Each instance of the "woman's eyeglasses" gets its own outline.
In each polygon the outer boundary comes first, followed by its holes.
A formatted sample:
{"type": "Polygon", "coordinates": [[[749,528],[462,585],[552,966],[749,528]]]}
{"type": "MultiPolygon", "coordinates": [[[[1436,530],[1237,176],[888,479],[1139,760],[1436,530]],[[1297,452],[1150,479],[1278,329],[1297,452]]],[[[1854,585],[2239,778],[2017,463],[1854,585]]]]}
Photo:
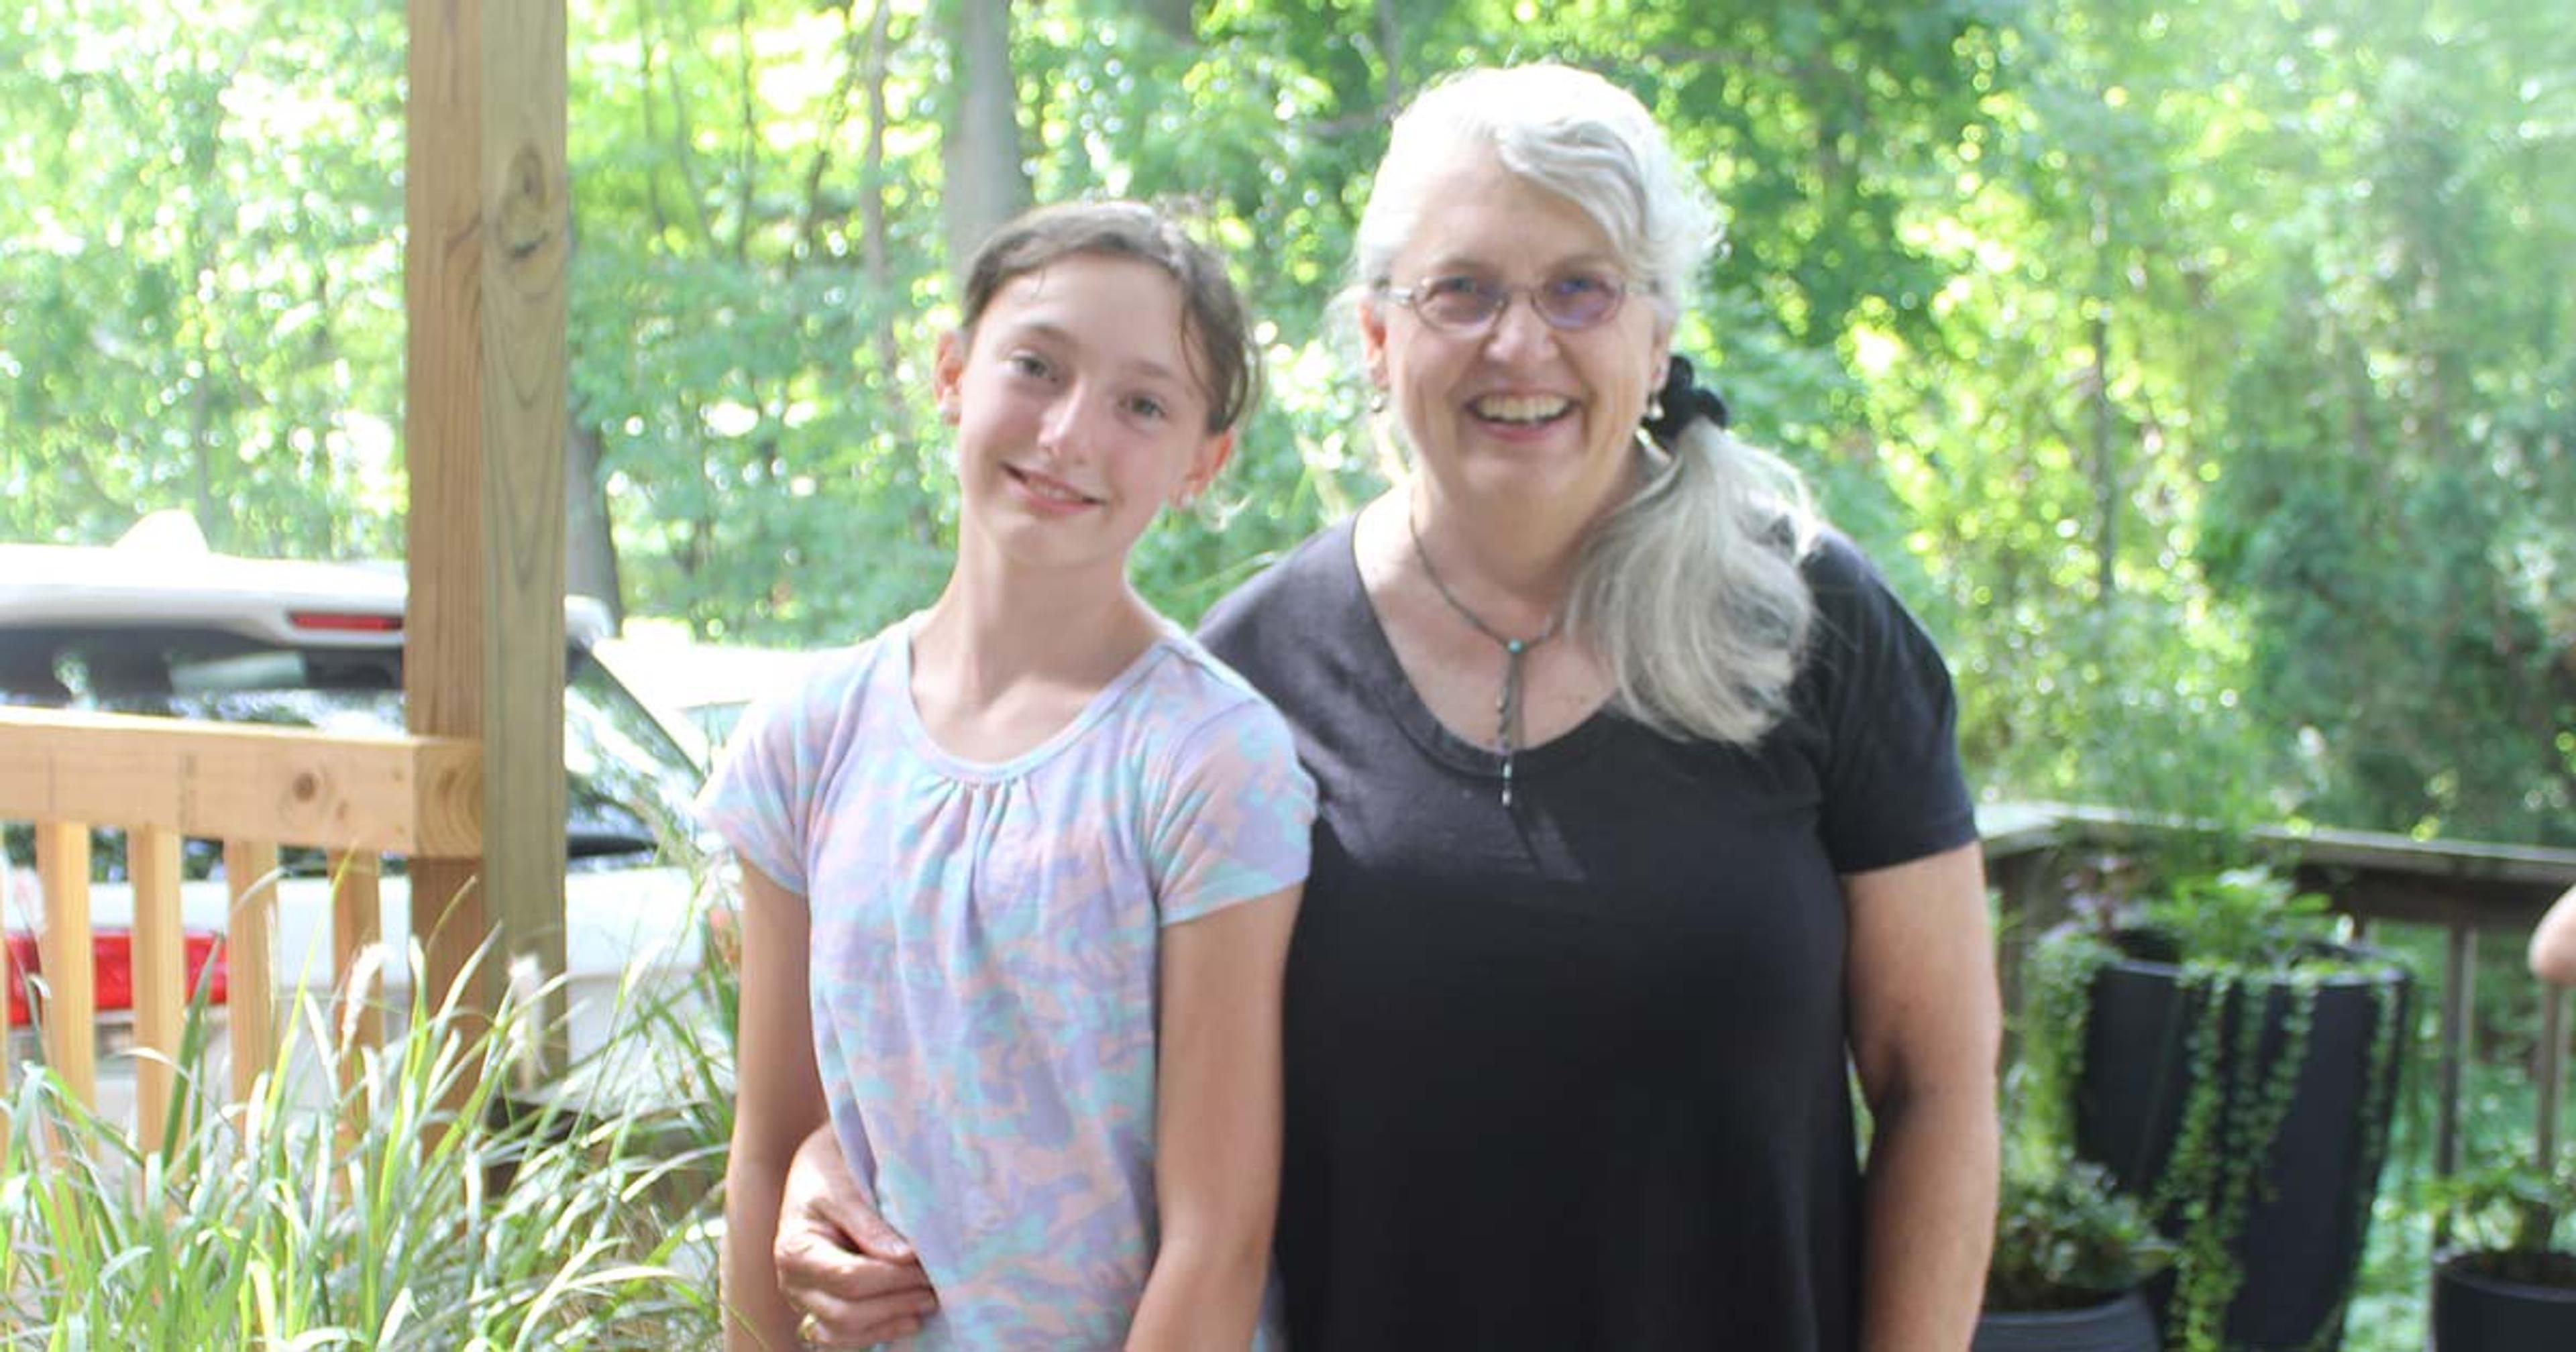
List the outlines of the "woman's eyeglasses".
{"type": "Polygon", "coordinates": [[[1573,271],[1530,287],[1509,287],[1477,276],[1457,275],[1428,278],[1411,288],[1380,284],[1379,290],[1388,300],[1413,310],[1427,325],[1455,334],[1479,333],[1495,322],[1516,296],[1528,295],[1534,312],[1554,330],[1579,332],[1612,319],[1630,291],[1647,289],[1606,274],[1573,271]]]}

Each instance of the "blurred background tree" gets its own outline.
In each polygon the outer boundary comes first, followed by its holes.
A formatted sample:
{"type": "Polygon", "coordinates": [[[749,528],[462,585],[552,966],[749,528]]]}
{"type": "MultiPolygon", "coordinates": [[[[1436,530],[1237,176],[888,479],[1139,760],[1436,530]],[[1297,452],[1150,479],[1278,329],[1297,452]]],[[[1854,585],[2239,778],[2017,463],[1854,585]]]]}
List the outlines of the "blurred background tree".
{"type": "MultiPolygon", "coordinates": [[[[1941,637],[1961,679],[1966,750],[1986,793],[2505,840],[2576,844],[2576,292],[2576,32],[2543,0],[2165,0],[1949,0],[1895,7],[1500,0],[937,0],[569,0],[575,234],[569,455],[575,586],[726,642],[847,643],[931,598],[955,505],[925,373],[962,245],[1024,201],[1108,193],[1175,198],[1236,261],[1263,320],[1273,390],[1229,475],[1230,511],[1166,524],[1138,554],[1138,585],[1182,619],[1384,482],[1333,304],[1390,111],[1421,85],[1464,64],[1554,56],[1601,70],[1648,100],[1728,210],[1730,243],[1680,341],[1715,370],[1747,433],[1786,449],[1941,637]]],[[[221,549],[303,557],[400,552],[402,9],[386,0],[72,0],[0,20],[0,539],[108,541],[145,510],[188,507],[221,549]]]]}

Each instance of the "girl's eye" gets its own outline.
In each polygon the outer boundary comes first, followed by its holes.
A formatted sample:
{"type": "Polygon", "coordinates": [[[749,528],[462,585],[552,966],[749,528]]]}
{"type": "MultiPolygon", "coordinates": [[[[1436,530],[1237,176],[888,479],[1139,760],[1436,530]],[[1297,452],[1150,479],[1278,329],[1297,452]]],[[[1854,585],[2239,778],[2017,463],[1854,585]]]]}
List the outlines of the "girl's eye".
{"type": "Polygon", "coordinates": [[[1162,401],[1154,397],[1145,395],[1131,396],[1127,403],[1132,414],[1143,418],[1159,420],[1166,416],[1167,410],[1162,401]]]}
{"type": "Polygon", "coordinates": [[[1028,351],[1009,354],[1005,359],[1005,364],[1017,374],[1042,379],[1050,375],[1053,369],[1044,358],[1028,351]]]}

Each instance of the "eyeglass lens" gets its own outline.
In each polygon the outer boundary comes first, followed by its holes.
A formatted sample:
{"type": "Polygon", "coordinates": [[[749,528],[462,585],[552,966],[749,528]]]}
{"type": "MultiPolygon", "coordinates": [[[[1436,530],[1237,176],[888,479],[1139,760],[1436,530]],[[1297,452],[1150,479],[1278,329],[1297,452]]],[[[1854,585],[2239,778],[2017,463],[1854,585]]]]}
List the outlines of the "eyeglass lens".
{"type": "Polygon", "coordinates": [[[1526,293],[1539,316],[1552,327],[1567,331],[1595,326],[1611,317],[1624,297],[1626,287],[1616,280],[1595,273],[1568,273],[1531,287],[1517,288],[1470,276],[1431,278],[1397,297],[1412,305],[1424,320],[1440,328],[1478,329],[1496,319],[1516,295],[1526,293]]]}

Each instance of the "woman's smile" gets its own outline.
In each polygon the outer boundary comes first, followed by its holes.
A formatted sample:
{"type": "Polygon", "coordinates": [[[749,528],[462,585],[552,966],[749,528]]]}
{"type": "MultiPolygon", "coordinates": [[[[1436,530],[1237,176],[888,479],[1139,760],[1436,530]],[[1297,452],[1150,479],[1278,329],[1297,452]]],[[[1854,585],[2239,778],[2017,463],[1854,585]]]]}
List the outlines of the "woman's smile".
{"type": "Polygon", "coordinates": [[[1483,396],[1469,402],[1468,409],[1471,415],[1482,421],[1518,428],[1539,427],[1559,421],[1574,410],[1574,402],[1561,396],[1496,394],[1483,396]]]}

